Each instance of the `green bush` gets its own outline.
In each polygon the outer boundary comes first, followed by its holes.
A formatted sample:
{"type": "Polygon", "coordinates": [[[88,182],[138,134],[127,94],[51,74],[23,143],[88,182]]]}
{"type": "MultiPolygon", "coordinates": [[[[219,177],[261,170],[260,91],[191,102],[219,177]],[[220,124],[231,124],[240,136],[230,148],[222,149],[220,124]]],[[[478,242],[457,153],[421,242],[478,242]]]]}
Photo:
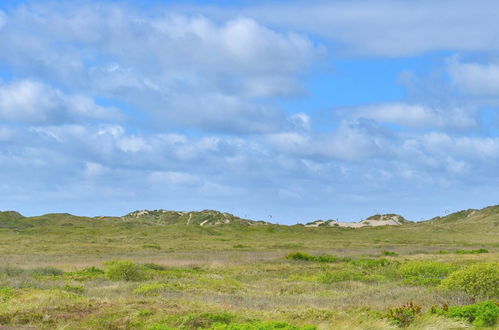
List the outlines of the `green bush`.
{"type": "Polygon", "coordinates": [[[358,281],[366,279],[366,277],[363,273],[356,271],[346,270],[342,270],[344,271],[328,271],[324,272],[319,276],[319,280],[321,283],[328,284],[345,281],[358,281]]]}
{"type": "Polygon", "coordinates": [[[471,265],[463,269],[453,272],[449,277],[442,281],[441,287],[448,290],[456,290],[463,291],[474,297],[499,297],[499,263],[484,263],[471,265]]]}
{"type": "Polygon", "coordinates": [[[431,261],[413,261],[404,263],[399,266],[398,273],[403,279],[404,283],[418,285],[436,285],[440,284],[441,280],[447,276],[455,270],[455,266],[449,264],[431,261]]]}
{"type": "Polygon", "coordinates": [[[304,253],[298,252],[294,252],[289,254],[286,256],[286,259],[296,260],[303,261],[315,261],[315,257],[311,255],[304,253]]]}
{"type": "Polygon", "coordinates": [[[116,261],[112,262],[106,271],[105,274],[107,278],[113,281],[117,281],[121,280],[128,281],[139,281],[145,279],[144,269],[130,261],[116,261]]]}
{"type": "Polygon", "coordinates": [[[160,283],[154,282],[156,283],[148,283],[141,285],[134,290],[133,292],[137,294],[150,295],[156,295],[161,291],[169,287],[166,283],[160,283]]]}
{"type": "Polygon", "coordinates": [[[212,326],[211,329],[216,330],[315,330],[318,328],[314,326],[297,326],[293,325],[283,322],[269,321],[271,322],[257,322],[239,323],[223,324],[217,323],[212,326]]]}
{"type": "Polygon", "coordinates": [[[421,314],[421,306],[417,305],[410,301],[399,307],[388,310],[386,317],[393,323],[400,326],[405,327],[409,325],[414,321],[417,316],[421,314]]]}
{"type": "Polygon", "coordinates": [[[295,253],[291,253],[286,256],[287,259],[303,261],[312,261],[324,263],[329,263],[347,261],[352,260],[348,257],[339,257],[332,255],[324,254],[317,256],[313,256],[305,253],[297,252],[293,252],[295,253]]]}
{"type": "Polygon", "coordinates": [[[63,274],[63,271],[60,270],[54,267],[48,266],[46,267],[41,267],[35,268],[29,271],[32,274],[30,275],[41,276],[58,276],[63,274]]]}
{"type": "Polygon", "coordinates": [[[456,250],[455,253],[458,254],[479,254],[486,253],[490,252],[486,249],[480,248],[481,249],[471,250],[456,250]]]}
{"type": "Polygon", "coordinates": [[[399,255],[395,252],[384,250],[386,251],[382,251],[382,255],[385,256],[395,256],[399,255]]]}
{"type": "Polygon", "coordinates": [[[382,258],[378,259],[360,258],[361,259],[351,260],[350,262],[351,264],[363,269],[374,269],[386,266],[392,263],[392,262],[386,259],[382,258]]]}
{"type": "Polygon", "coordinates": [[[145,268],[157,271],[162,271],[167,270],[167,267],[165,266],[153,263],[146,263],[142,265],[145,267],[145,268]]]}
{"type": "Polygon", "coordinates": [[[499,305],[491,301],[486,301],[478,303],[464,306],[455,306],[451,307],[443,306],[443,308],[433,307],[431,312],[441,315],[453,318],[463,319],[471,323],[475,326],[492,326],[496,324],[499,317],[499,305]]]}
{"type": "Polygon", "coordinates": [[[229,313],[225,312],[219,313],[199,313],[188,314],[179,320],[179,326],[191,329],[209,329],[212,325],[217,324],[229,324],[234,320],[235,316],[229,313]]]}

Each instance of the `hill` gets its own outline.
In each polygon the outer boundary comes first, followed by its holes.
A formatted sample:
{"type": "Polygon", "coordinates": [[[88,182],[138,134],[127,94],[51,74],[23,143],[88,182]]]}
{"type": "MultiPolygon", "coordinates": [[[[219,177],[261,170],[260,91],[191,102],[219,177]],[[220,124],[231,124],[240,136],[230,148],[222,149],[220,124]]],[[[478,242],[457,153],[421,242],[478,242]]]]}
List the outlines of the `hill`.
{"type": "Polygon", "coordinates": [[[307,223],[304,227],[342,227],[357,228],[366,227],[389,226],[397,226],[411,222],[399,215],[395,214],[385,214],[381,215],[377,214],[369,217],[359,222],[339,222],[335,220],[318,220],[307,223]]]}

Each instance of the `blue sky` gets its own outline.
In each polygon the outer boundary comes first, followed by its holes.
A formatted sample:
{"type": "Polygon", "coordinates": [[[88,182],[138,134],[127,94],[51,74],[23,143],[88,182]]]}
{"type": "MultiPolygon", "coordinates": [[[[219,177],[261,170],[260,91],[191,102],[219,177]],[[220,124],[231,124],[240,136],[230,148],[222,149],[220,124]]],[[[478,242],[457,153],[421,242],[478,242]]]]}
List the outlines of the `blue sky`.
{"type": "Polygon", "coordinates": [[[499,31],[497,25],[499,3],[492,1],[267,1],[41,1],[3,1],[0,5],[0,209],[15,209],[29,216],[56,211],[86,215],[121,215],[136,209],[165,209],[184,210],[217,209],[245,217],[289,224],[317,219],[359,220],[374,213],[398,213],[416,221],[462,209],[499,204],[499,31]]]}

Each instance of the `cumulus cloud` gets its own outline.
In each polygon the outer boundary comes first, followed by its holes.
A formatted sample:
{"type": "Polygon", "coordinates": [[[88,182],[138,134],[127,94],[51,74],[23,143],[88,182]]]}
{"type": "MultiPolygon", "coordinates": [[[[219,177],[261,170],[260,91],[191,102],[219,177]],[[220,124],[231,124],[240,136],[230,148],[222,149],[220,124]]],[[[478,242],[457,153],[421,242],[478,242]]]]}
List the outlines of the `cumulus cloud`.
{"type": "Polygon", "coordinates": [[[452,49],[459,51],[498,51],[498,37],[496,33],[496,12],[499,8],[497,2],[490,0],[483,0],[471,2],[465,0],[433,2],[429,0],[413,1],[376,0],[374,1],[290,1],[285,4],[273,3],[250,5],[243,12],[266,22],[325,37],[336,43],[341,43],[342,52],[352,54],[376,56],[411,56],[427,52],[452,49]]]}
{"type": "Polygon", "coordinates": [[[469,94],[487,96],[499,96],[499,64],[495,63],[463,63],[458,58],[454,57],[448,60],[447,67],[452,83],[464,92],[469,94]]]}
{"type": "Polygon", "coordinates": [[[99,119],[103,120],[110,119],[117,120],[121,118],[119,111],[115,108],[103,107],[96,105],[92,98],[79,95],[68,95],[59,90],[46,85],[40,82],[32,80],[21,80],[8,83],[0,83],[0,118],[5,121],[9,121],[24,122],[36,124],[51,124],[77,121],[83,119],[99,119]]]}
{"type": "Polygon", "coordinates": [[[153,120],[154,124],[169,127],[179,125],[201,129],[235,132],[255,132],[273,130],[284,117],[279,108],[262,105],[261,101],[269,98],[301,95],[305,92],[297,78],[322,57],[324,50],[305,36],[294,33],[274,30],[250,18],[240,17],[217,21],[201,15],[181,14],[168,10],[151,11],[110,4],[58,5],[47,3],[31,3],[8,11],[8,22],[0,32],[0,43],[5,46],[0,56],[0,60],[8,64],[20,74],[29,74],[36,71],[53,84],[101,97],[120,100],[161,120],[153,120]]]}
{"type": "Polygon", "coordinates": [[[384,123],[389,123],[411,128],[421,128],[430,129],[430,128],[466,130],[477,128],[479,124],[477,121],[476,110],[452,107],[448,108],[442,108],[429,106],[418,104],[411,104],[398,102],[393,103],[373,104],[345,110],[342,113],[355,118],[363,118],[372,119],[384,123]]]}

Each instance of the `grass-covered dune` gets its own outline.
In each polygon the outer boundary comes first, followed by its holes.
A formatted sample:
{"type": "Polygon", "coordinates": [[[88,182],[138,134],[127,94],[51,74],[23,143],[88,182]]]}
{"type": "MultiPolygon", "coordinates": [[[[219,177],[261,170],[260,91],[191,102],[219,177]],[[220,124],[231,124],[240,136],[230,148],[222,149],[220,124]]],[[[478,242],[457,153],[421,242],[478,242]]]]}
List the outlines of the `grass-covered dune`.
{"type": "Polygon", "coordinates": [[[80,217],[67,214],[51,214],[35,217],[25,217],[15,212],[0,212],[0,327],[58,329],[386,329],[404,327],[410,329],[448,329],[497,327],[499,311],[499,206],[476,210],[468,210],[418,223],[407,222],[399,226],[365,227],[361,228],[282,226],[260,222],[252,222],[221,212],[133,212],[123,217],[80,217]]]}

